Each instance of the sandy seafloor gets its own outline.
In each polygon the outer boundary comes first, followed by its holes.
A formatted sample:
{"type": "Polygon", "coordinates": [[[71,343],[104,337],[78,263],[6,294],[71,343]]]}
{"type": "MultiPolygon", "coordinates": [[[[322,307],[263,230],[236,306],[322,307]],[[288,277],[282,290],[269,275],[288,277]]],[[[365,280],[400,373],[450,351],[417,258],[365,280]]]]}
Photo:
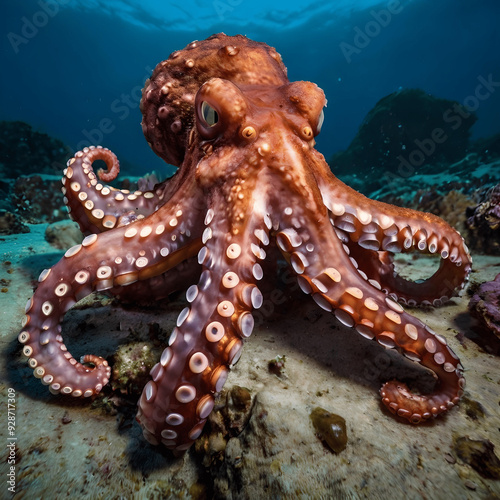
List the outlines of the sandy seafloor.
{"type": "MultiPolygon", "coordinates": [[[[10,498],[6,483],[7,431],[6,411],[8,388],[16,390],[16,492],[13,498],[35,499],[74,498],[110,499],[129,498],[254,498],[485,499],[500,498],[500,481],[485,478],[457,456],[453,440],[463,436],[491,441],[500,453],[500,358],[487,352],[496,339],[478,336],[467,310],[468,294],[453,298],[444,307],[409,310],[436,331],[445,336],[465,367],[467,385],[463,403],[444,417],[416,427],[398,420],[382,406],[378,392],[382,381],[411,375],[416,380],[430,380],[425,370],[338,323],[333,316],[319,309],[310,297],[297,294],[278,306],[267,297],[253,334],[246,343],[242,357],[231,373],[225,388],[237,385],[249,388],[254,402],[250,421],[242,434],[229,440],[223,462],[209,474],[193,449],[181,458],[175,458],[167,451],[144,441],[131,409],[113,414],[92,406],[91,401],[53,395],[34,377],[26,362],[17,339],[26,302],[41,270],[55,263],[64,253],[51,247],[44,239],[45,224],[30,226],[31,233],[1,237],[0,279],[11,280],[0,295],[1,333],[1,411],[0,434],[2,441],[0,498],[10,498]],[[308,415],[317,405],[346,418],[349,442],[341,454],[333,454],[316,436],[308,415]],[[269,372],[267,363],[278,355],[286,355],[285,371],[281,377],[269,372]]],[[[146,332],[148,323],[157,322],[162,328],[170,331],[183,304],[183,293],[175,300],[142,310],[96,299],[87,309],[77,305],[64,322],[63,335],[70,352],[77,358],[87,352],[109,357],[131,332],[146,332]]],[[[475,256],[471,282],[491,281],[500,271],[500,257],[475,256]]],[[[434,260],[425,257],[400,263],[409,277],[430,275],[434,260]]]]}

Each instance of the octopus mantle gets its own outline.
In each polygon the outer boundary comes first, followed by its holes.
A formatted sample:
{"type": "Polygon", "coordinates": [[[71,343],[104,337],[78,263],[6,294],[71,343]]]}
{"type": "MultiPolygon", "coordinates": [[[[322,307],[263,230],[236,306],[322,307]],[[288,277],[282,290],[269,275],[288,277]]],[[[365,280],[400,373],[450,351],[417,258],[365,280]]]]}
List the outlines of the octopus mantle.
{"type": "Polygon", "coordinates": [[[320,132],[326,100],[322,91],[313,82],[289,82],[280,56],[272,47],[242,37],[219,34],[175,52],[157,66],[144,88],[141,104],[143,131],[152,149],[166,161],[180,167],[174,176],[150,190],[130,192],[102,184],[115,178],[120,168],[114,153],[101,147],[86,148],[69,161],[63,177],[63,191],[70,214],[87,236],[82,243],[69,249],[59,263],[41,273],[37,290],[27,304],[20,341],[35,375],[53,392],[88,398],[98,393],[109,380],[111,370],[104,358],[86,354],[79,363],[66,349],[61,334],[61,317],[80,299],[97,290],[106,290],[119,296],[161,298],[190,284],[186,294],[189,305],[181,311],[171,337],[140,398],[138,415],[146,440],[182,452],[199,436],[214,405],[214,396],[221,390],[255,324],[252,314],[264,301],[259,288],[267,246],[275,244],[295,274],[301,289],[326,311],[331,311],[341,323],[434,371],[438,380],[432,394],[413,395],[405,385],[391,380],[381,388],[382,402],[394,413],[415,423],[443,414],[457,404],[465,386],[461,365],[445,339],[405,311],[400,304],[439,306],[465,284],[472,262],[461,236],[438,217],[370,200],[340,182],[332,173],[322,155],[316,151],[314,137],[320,132]],[[440,267],[430,279],[418,283],[408,282],[395,273],[392,254],[412,251],[440,255],[440,267]],[[105,161],[109,170],[95,175],[91,166],[98,158],[105,161]]]}

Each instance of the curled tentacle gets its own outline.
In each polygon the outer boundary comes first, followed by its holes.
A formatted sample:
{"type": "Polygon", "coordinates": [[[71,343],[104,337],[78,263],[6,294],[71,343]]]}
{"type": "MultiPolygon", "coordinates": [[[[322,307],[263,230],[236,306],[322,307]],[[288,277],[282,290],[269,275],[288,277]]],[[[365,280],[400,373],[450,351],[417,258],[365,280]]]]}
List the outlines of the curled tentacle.
{"type": "Polygon", "coordinates": [[[119,172],[119,163],[117,158],[109,149],[91,146],[75,154],[73,158],[69,160],[62,179],[64,199],[71,217],[79,224],[81,231],[85,234],[100,233],[129,223],[149,215],[167,200],[164,187],[143,192],[137,191],[120,190],[111,186],[103,185],[97,178],[92,168],[92,163],[97,160],[104,160],[109,167],[105,173],[101,168],[98,172],[99,179],[108,182],[116,178],[119,172]]]}
{"type": "Polygon", "coordinates": [[[140,105],[143,116],[142,127],[146,139],[155,153],[169,163],[176,166],[181,165],[185,157],[189,158],[186,145],[191,143],[194,120],[194,97],[203,83],[212,78],[223,78],[239,86],[246,85],[259,85],[264,82],[268,87],[287,83],[286,69],[275,49],[265,44],[249,40],[240,35],[229,38],[222,34],[216,34],[201,43],[193,42],[183,50],[172,53],[168,59],[157,65],[150,79],[146,80],[140,105]]]}
{"type": "MultiPolygon", "coordinates": [[[[422,305],[432,305],[438,308],[451,297],[457,294],[457,291],[463,289],[468,280],[468,271],[463,281],[456,274],[456,266],[448,259],[440,259],[439,266],[431,277],[417,282],[406,279],[396,272],[393,253],[385,251],[370,251],[349,240],[346,244],[349,248],[352,257],[358,261],[360,270],[370,277],[371,282],[397,301],[411,306],[422,305]]],[[[470,262],[465,266],[470,269],[470,262]]]]}
{"type": "Polygon", "coordinates": [[[263,222],[247,224],[244,236],[231,234],[230,225],[210,208],[205,219],[206,228],[203,234],[204,245],[197,256],[202,269],[199,282],[187,290],[187,299],[190,304],[180,314],[167,347],[162,354],[160,362],[151,369],[152,381],[148,382],[139,401],[138,419],[143,427],[146,439],[153,444],[161,443],[177,452],[185,451],[201,433],[206,420],[214,405],[214,395],[222,389],[230,368],[239,359],[244,339],[250,336],[254,323],[251,311],[262,304],[262,296],[255,283],[262,278],[262,269],[257,261],[266,257],[261,242],[255,233],[267,241],[267,229],[263,222]]]}
{"type": "Polygon", "coordinates": [[[360,269],[382,288],[399,300],[410,305],[423,304],[439,305],[455,294],[457,289],[463,286],[471,270],[471,257],[461,235],[444,221],[435,215],[397,207],[369,199],[346,186],[331,174],[324,174],[328,176],[328,185],[322,179],[319,183],[325,205],[330,212],[330,219],[339,238],[351,248],[356,255],[360,256],[360,269]],[[425,281],[411,282],[395,274],[390,254],[411,251],[438,255],[441,259],[439,269],[425,281]],[[361,248],[355,249],[356,244],[361,248]]]}
{"type": "Polygon", "coordinates": [[[50,269],[42,272],[39,279],[40,283],[34,295],[27,305],[22,331],[18,338],[24,345],[23,353],[29,358],[29,365],[35,369],[35,375],[48,385],[52,391],[87,397],[100,391],[109,380],[109,368],[105,360],[93,355],[84,356],[80,363],[68,352],[61,335],[60,319],[76,302],[94,291],[113,290],[163,274],[181,262],[196,254],[201,245],[199,228],[196,224],[196,212],[188,214],[186,200],[172,204],[172,215],[169,220],[162,220],[156,213],[149,217],[142,226],[131,225],[98,235],[94,234],[86,237],[81,244],[69,249],[62,260],[50,269]],[[116,254],[116,249],[125,246],[127,250],[122,255],[116,254]],[[81,363],[91,363],[96,366],[92,369],[81,363]],[[153,239],[156,245],[151,245],[153,239]]]}
{"type": "MultiPolygon", "coordinates": [[[[298,228],[292,218],[283,217],[277,237],[277,244],[298,276],[299,284],[303,291],[310,294],[319,306],[333,313],[340,322],[349,327],[353,327],[364,337],[374,339],[386,348],[398,348],[408,358],[419,363],[433,371],[438,376],[438,382],[433,394],[418,396],[411,393],[405,385],[397,382],[387,382],[381,390],[383,403],[393,412],[413,423],[441,414],[457,404],[463,391],[464,382],[461,366],[457,357],[447,345],[444,338],[436,334],[419,320],[405,312],[403,308],[370,283],[358,270],[358,264],[349,254],[349,250],[336,236],[333,229],[324,222],[298,228]],[[322,248],[323,252],[313,253],[316,248],[322,248]]],[[[294,209],[293,216],[300,217],[299,209],[294,209]]]]}
{"type": "Polygon", "coordinates": [[[83,151],[84,154],[83,159],[87,153],[87,158],[92,165],[92,162],[99,159],[105,161],[107,166],[107,170],[103,170],[102,168],[97,171],[97,174],[100,180],[105,182],[109,182],[117,178],[120,170],[119,162],[117,157],[111,151],[106,148],[101,148],[98,146],[94,149],[91,145],[88,151],[83,151]],[[93,150],[98,150],[96,154],[88,154],[93,150]]]}

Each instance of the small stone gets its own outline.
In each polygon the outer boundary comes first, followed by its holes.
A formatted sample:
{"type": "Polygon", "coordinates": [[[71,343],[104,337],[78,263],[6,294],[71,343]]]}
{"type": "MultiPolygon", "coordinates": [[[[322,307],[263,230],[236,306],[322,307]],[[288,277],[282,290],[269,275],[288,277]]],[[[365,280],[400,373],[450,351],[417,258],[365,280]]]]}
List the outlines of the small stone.
{"type": "Polygon", "coordinates": [[[68,413],[69,412],[65,412],[61,420],[63,424],[68,424],[73,421],[72,420],[68,413]]]}
{"type": "Polygon", "coordinates": [[[269,372],[279,376],[283,375],[285,367],[286,360],[286,356],[284,355],[277,355],[276,357],[268,362],[268,366],[269,372]]]}
{"type": "Polygon", "coordinates": [[[83,237],[78,226],[75,222],[68,220],[63,220],[51,224],[46,228],[45,239],[53,246],[60,249],[66,249],[77,244],[81,243],[83,237]]]}
{"type": "Polygon", "coordinates": [[[477,485],[472,481],[470,480],[466,480],[464,484],[467,488],[471,490],[475,490],[477,489],[477,485]]]}
{"type": "Polygon", "coordinates": [[[310,414],[310,418],[317,433],[318,437],[328,445],[333,452],[339,453],[345,449],[348,441],[345,420],[341,416],[331,413],[324,409],[317,406],[310,414]]]}

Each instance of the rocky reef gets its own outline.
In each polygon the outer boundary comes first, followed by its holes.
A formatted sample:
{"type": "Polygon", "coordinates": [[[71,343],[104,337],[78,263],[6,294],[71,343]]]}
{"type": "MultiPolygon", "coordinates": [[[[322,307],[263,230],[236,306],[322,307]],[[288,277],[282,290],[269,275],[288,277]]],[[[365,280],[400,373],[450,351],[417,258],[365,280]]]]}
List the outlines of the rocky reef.
{"type": "Polygon", "coordinates": [[[67,218],[67,211],[64,205],[60,177],[67,159],[71,154],[71,149],[61,141],[46,134],[34,130],[29,124],[19,121],[0,121],[0,230],[0,234],[13,234],[30,231],[26,224],[30,224],[46,222],[50,223],[67,218]]]}
{"type": "Polygon", "coordinates": [[[461,232],[472,252],[493,255],[500,255],[500,134],[474,141],[470,141],[470,130],[478,117],[458,102],[434,97],[418,89],[403,89],[382,98],[366,116],[348,149],[336,154],[329,162],[333,172],[345,183],[371,198],[440,216],[461,232]]]}
{"type": "Polygon", "coordinates": [[[491,161],[492,159],[500,157],[500,132],[489,137],[479,139],[475,141],[472,146],[474,151],[476,151],[483,161],[486,162],[491,161]]]}
{"type": "Polygon", "coordinates": [[[500,339],[500,274],[498,274],[494,280],[481,284],[470,300],[468,307],[471,314],[478,320],[481,327],[491,332],[500,339]]]}
{"type": "Polygon", "coordinates": [[[33,173],[42,174],[55,174],[59,175],[71,153],[71,149],[61,141],[44,133],[33,130],[32,126],[22,121],[0,121],[0,177],[13,179],[23,175],[28,175],[33,173]]]}
{"type": "Polygon", "coordinates": [[[435,169],[426,169],[426,165],[436,165],[436,163],[453,163],[463,158],[468,152],[470,129],[477,119],[476,115],[457,102],[435,97],[419,89],[401,89],[381,99],[367,115],[347,150],[336,154],[329,162],[335,175],[356,174],[363,182],[367,189],[376,190],[392,178],[407,178],[417,173],[430,173],[435,169]]]}
{"type": "MultiPolygon", "coordinates": [[[[58,139],[33,129],[31,125],[20,121],[0,121],[0,234],[16,234],[30,231],[27,224],[52,223],[68,219],[68,213],[63,200],[61,177],[67,161],[74,153],[71,148],[58,139]]],[[[136,177],[120,175],[120,179],[115,183],[117,187],[131,190],[152,188],[162,176],[153,172],[142,177],[136,177]]],[[[123,159],[121,163],[122,170],[129,172],[137,171],[133,165],[123,159]]]]}

